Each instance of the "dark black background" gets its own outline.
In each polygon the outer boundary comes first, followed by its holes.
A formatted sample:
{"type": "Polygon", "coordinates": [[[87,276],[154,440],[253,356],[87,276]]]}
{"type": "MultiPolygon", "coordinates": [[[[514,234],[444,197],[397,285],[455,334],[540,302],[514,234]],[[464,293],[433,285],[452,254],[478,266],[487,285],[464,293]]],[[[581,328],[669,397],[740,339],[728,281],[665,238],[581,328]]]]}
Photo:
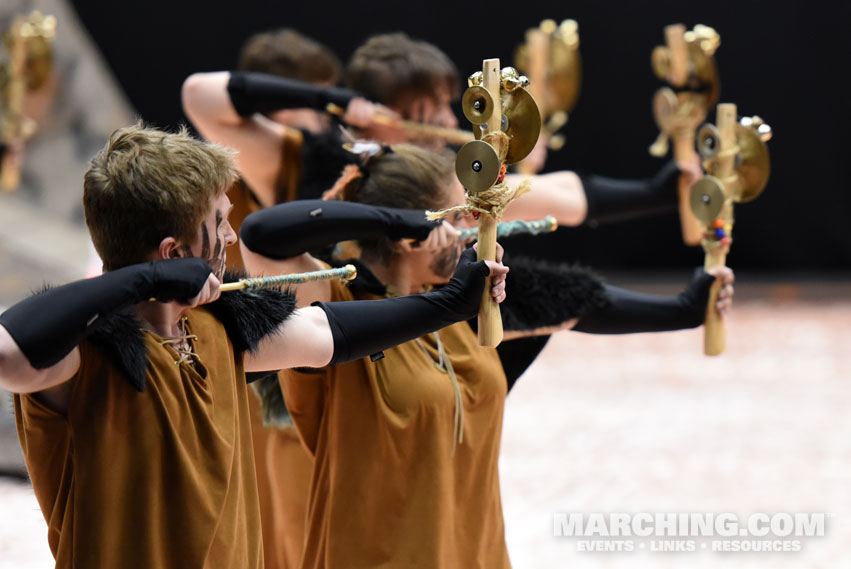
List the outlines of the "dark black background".
{"type": "MultiPolygon", "coordinates": [[[[281,26],[294,27],[332,47],[343,60],[370,34],[399,30],[437,44],[455,61],[464,76],[480,68],[482,58],[499,57],[507,66],[526,29],[546,18],[578,20],[584,69],[582,94],[565,131],[567,147],[550,157],[546,169],[572,169],[619,177],[649,176],[662,164],[646,152],[657,133],[650,109],[651,97],[659,85],[648,64],[652,48],[663,42],[663,26],[675,22],[709,24],[721,33],[721,46],[715,56],[721,74],[721,101],[737,103],[740,115],[759,114],[775,129],[771,143],[772,176],[766,191],[754,202],[736,206],[735,242],[729,257],[730,266],[770,271],[845,269],[851,268],[851,188],[844,169],[848,148],[847,75],[851,57],[848,34],[851,11],[847,3],[746,0],[740,1],[619,1],[486,3],[482,2],[347,2],[175,1],[151,0],[134,4],[102,0],[75,0],[74,5],[139,114],[150,123],[168,127],[184,120],[178,101],[181,81],[193,71],[229,69],[234,65],[240,44],[253,32],[281,26]]],[[[677,217],[671,215],[595,229],[565,229],[534,243],[550,254],[590,262],[599,267],[669,267],[700,264],[702,250],[681,245],[677,217]]]]}

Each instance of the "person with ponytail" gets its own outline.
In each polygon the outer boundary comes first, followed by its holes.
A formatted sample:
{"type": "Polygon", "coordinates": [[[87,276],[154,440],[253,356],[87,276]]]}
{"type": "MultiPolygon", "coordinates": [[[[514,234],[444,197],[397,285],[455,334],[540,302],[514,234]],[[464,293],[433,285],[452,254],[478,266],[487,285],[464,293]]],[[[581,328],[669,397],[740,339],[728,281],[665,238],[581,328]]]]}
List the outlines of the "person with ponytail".
{"type": "MultiPolygon", "coordinates": [[[[509,567],[499,493],[498,461],[504,400],[523,363],[504,359],[499,349],[478,346],[472,321],[455,324],[367,358],[317,369],[288,370],[281,373],[280,387],[301,440],[314,459],[302,567],[509,567]]],[[[460,258],[472,253],[458,242],[456,228],[468,223],[461,213],[439,224],[425,220],[425,211],[455,206],[463,201],[463,191],[454,174],[454,158],[450,152],[435,152],[405,143],[387,147],[372,143],[353,146],[360,155],[358,164],[347,166],[324,200],[303,200],[274,206],[248,216],[241,229],[243,256],[252,273],[259,274],[313,270],[329,266],[310,253],[337,244],[337,262],[355,262],[359,277],[349,286],[331,282],[308,282],[297,291],[300,304],[351,299],[377,299],[442,287],[460,258]]],[[[625,333],[689,328],[702,324],[709,287],[715,276],[702,274],[678,296],[643,295],[608,286],[587,269],[515,258],[507,275],[508,297],[501,287],[491,292],[500,299],[507,340],[572,327],[588,333],[625,333]]],[[[730,307],[732,273],[718,270],[726,285],[718,307],[723,313],[730,307]]]]}

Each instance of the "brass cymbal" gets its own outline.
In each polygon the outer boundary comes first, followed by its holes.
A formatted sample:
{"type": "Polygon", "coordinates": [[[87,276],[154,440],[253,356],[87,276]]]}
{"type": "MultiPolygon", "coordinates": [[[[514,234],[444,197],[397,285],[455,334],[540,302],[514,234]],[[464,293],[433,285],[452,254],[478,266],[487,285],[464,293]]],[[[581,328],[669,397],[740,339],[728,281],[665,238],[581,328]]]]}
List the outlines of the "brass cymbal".
{"type": "Polygon", "coordinates": [[[761,194],[767,184],[770,174],[770,159],[767,146],[762,140],[758,131],[754,128],[736,124],[736,135],[739,151],[736,157],[735,169],[738,176],[738,180],[734,191],[735,200],[739,202],[747,202],[753,200],[761,194]]]}
{"type": "Polygon", "coordinates": [[[502,112],[504,118],[502,128],[509,137],[509,146],[505,161],[506,165],[518,162],[527,156],[535,146],[541,130],[541,116],[533,97],[524,89],[520,88],[510,93],[502,93],[502,112]]]}
{"type": "Polygon", "coordinates": [[[717,218],[723,208],[725,197],[723,183],[716,177],[710,175],[706,175],[693,185],[690,191],[690,203],[691,211],[700,222],[707,225],[717,218]]]}
{"type": "MultiPolygon", "coordinates": [[[[547,56],[547,73],[545,85],[535,87],[540,90],[535,93],[544,98],[539,104],[548,118],[550,114],[559,111],[570,112],[576,104],[581,88],[582,67],[580,53],[578,49],[579,39],[575,21],[566,20],[557,28],[553,25],[548,33],[550,38],[547,56]]],[[[525,73],[529,73],[530,59],[528,42],[519,46],[515,52],[514,62],[516,67],[525,73]]]]}
{"type": "Polygon", "coordinates": [[[499,175],[500,167],[500,161],[495,149],[488,143],[477,140],[466,143],[460,150],[456,158],[455,166],[457,177],[465,188],[470,192],[477,193],[487,189],[494,185],[499,175]]]}
{"type": "Polygon", "coordinates": [[[710,123],[706,123],[700,128],[696,136],[697,146],[698,152],[705,161],[713,158],[718,154],[721,145],[720,138],[720,134],[716,126],[710,123]]]}
{"type": "Polygon", "coordinates": [[[663,81],[667,81],[670,63],[670,51],[668,47],[660,45],[655,47],[651,53],[651,66],[657,78],[663,81]]]}
{"type": "Polygon", "coordinates": [[[493,113],[494,109],[494,102],[489,92],[483,86],[471,86],[465,92],[462,99],[462,109],[465,116],[474,125],[486,123],[493,113]]]}

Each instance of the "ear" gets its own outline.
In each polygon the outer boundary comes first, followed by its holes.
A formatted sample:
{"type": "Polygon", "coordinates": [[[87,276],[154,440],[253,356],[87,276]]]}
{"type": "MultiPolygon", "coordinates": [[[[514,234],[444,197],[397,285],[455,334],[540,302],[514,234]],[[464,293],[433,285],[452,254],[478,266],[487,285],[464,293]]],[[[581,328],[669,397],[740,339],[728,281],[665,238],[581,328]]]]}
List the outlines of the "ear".
{"type": "Polygon", "coordinates": [[[404,239],[394,242],[393,244],[397,251],[404,253],[409,253],[416,250],[420,247],[421,243],[417,241],[410,239],[404,239]]]}
{"type": "Polygon", "coordinates": [[[159,259],[165,259],[180,258],[185,256],[183,249],[174,237],[165,237],[160,243],[157,250],[159,259]]]}

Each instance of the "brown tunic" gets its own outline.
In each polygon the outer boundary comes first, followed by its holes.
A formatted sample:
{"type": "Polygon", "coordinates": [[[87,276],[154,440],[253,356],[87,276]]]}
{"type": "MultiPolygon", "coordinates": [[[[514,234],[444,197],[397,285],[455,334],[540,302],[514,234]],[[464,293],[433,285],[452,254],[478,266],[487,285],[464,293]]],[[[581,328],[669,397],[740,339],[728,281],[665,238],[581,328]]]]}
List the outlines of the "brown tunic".
{"type": "MultiPolygon", "coordinates": [[[[454,392],[448,376],[436,368],[437,350],[431,336],[420,339],[429,355],[414,341],[385,351],[385,357],[374,364],[368,358],[327,368],[320,377],[289,370],[282,373],[282,384],[291,414],[304,442],[315,456],[303,564],[304,569],[385,567],[466,569],[477,568],[497,569],[510,567],[504,537],[498,474],[498,461],[506,380],[495,350],[478,347],[475,334],[465,322],[440,330],[440,337],[457,374],[463,400],[464,413],[463,440],[452,455],[454,407],[454,392]]],[[[352,293],[342,285],[334,283],[332,301],[353,299],[352,293]]]]}
{"type": "MultiPolygon", "coordinates": [[[[262,531],[265,555],[265,569],[297,569],[302,553],[306,508],[312,464],[312,458],[301,445],[294,428],[281,429],[263,426],[258,398],[251,394],[249,400],[253,442],[261,509],[262,531]]],[[[276,204],[296,199],[301,167],[301,153],[302,133],[295,129],[288,129],[282,145],[282,158],[276,184],[276,204]]],[[[239,180],[227,191],[233,206],[229,220],[237,233],[244,219],[251,213],[259,210],[263,207],[243,181],[239,180]]],[[[243,270],[244,266],[238,243],[227,249],[227,266],[232,269],[243,270]]]]}
{"type": "Polygon", "coordinates": [[[158,336],[146,331],[143,338],[150,357],[144,393],[136,392],[97,346],[85,341],[80,345],[81,367],[75,377],[67,417],[47,408],[32,396],[14,396],[19,436],[37,498],[48,525],[48,540],[58,568],[112,569],[263,568],[259,509],[248,410],[248,397],[241,355],[236,355],[221,323],[204,308],[188,310],[187,329],[199,338],[192,343],[201,365],[175,364],[177,356],[171,348],[160,345],[158,336]]]}

